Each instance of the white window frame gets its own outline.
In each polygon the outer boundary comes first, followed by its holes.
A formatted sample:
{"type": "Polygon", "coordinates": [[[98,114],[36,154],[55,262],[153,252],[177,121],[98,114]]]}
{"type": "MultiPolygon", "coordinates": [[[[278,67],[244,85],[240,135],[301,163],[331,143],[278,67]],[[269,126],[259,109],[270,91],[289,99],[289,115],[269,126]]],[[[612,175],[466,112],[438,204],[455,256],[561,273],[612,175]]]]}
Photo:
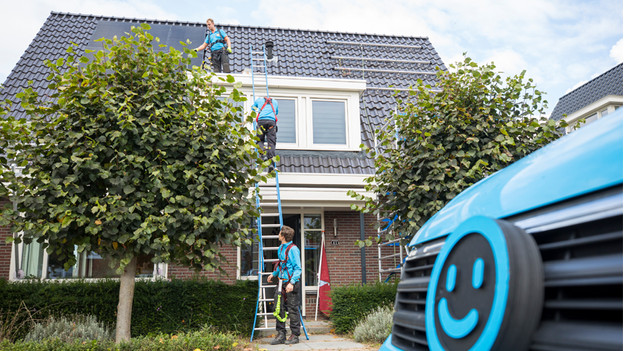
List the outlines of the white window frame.
{"type": "MultiPolygon", "coordinates": [[[[24,251],[24,242],[17,243],[13,242],[11,249],[11,254],[9,278],[10,281],[20,281],[31,280],[16,276],[16,269],[20,264],[17,260],[21,261],[24,251]],[[17,245],[17,255],[20,257],[15,257],[16,249],[15,245],[17,245]]],[[[56,278],[52,279],[48,278],[48,263],[49,255],[44,248],[41,267],[41,277],[37,280],[44,281],[73,281],[77,279],[88,281],[96,281],[104,279],[118,279],[118,277],[110,278],[92,278],[76,276],[69,278],[56,278]]],[[[166,278],[168,273],[168,265],[165,263],[161,263],[157,264],[154,264],[154,269],[151,277],[138,277],[134,279],[142,280],[157,280],[166,278]]],[[[86,264],[87,256],[81,257],[79,255],[77,264],[73,267],[79,274],[80,270],[79,264],[86,264]]]]}
{"type": "MultiPolygon", "coordinates": [[[[268,80],[270,97],[277,99],[295,99],[296,143],[282,143],[278,138],[276,148],[284,150],[313,150],[360,151],[361,137],[360,114],[360,95],[366,88],[366,81],[361,80],[315,78],[301,77],[269,76],[268,80]],[[313,116],[312,105],[313,100],[330,101],[341,101],[345,103],[345,137],[346,141],[345,145],[335,144],[313,144],[313,137],[312,120],[313,116]]],[[[247,74],[233,74],[238,88],[247,98],[245,109],[247,113],[251,113],[251,107],[254,102],[251,76],[247,74]]],[[[265,77],[254,78],[256,98],[264,96],[266,92],[265,77]]],[[[225,85],[227,90],[231,84],[215,79],[213,83],[225,85]]]]}
{"type": "Polygon", "coordinates": [[[566,129],[566,133],[572,132],[576,123],[581,119],[591,117],[595,114],[597,115],[596,121],[604,116],[614,112],[616,108],[623,106],[623,97],[621,96],[609,95],[577,111],[576,111],[565,117],[565,121],[570,125],[566,129]]]}

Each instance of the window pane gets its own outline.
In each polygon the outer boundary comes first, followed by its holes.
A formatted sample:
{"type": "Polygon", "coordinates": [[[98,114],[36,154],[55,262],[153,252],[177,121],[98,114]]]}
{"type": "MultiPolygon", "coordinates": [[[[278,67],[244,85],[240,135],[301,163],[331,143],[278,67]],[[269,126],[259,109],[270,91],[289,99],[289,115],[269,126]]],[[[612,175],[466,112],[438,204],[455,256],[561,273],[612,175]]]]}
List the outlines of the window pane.
{"type": "Polygon", "coordinates": [[[296,143],[296,129],[295,106],[295,100],[280,99],[276,99],[278,103],[278,124],[277,141],[281,143],[296,143]]]}
{"type": "Polygon", "coordinates": [[[305,282],[306,286],[317,286],[317,272],[319,263],[320,255],[320,247],[322,235],[322,232],[317,230],[313,231],[305,231],[305,277],[306,275],[305,282]]]}
{"type": "Polygon", "coordinates": [[[17,278],[41,278],[42,270],[43,254],[43,250],[40,243],[36,242],[31,242],[33,243],[23,245],[22,259],[21,266],[21,270],[18,271],[17,278]]]}
{"type": "Polygon", "coordinates": [[[64,264],[55,253],[51,253],[48,255],[47,276],[48,279],[64,279],[78,277],[77,271],[75,266],[71,267],[67,270],[64,269],[64,264]]]}
{"type": "Polygon", "coordinates": [[[323,101],[313,101],[313,144],[346,144],[346,131],[345,108],[345,102],[323,101]]]}
{"type": "MultiPolygon", "coordinates": [[[[63,264],[54,253],[48,255],[47,279],[89,278],[114,278],[119,276],[115,268],[111,268],[110,264],[111,260],[100,255],[94,252],[83,253],[79,256],[77,264],[68,270],[65,270],[63,264]]],[[[151,260],[151,256],[141,256],[137,258],[137,266],[136,277],[153,277],[154,268],[154,264],[151,260]]]]}
{"type": "Polygon", "coordinates": [[[256,224],[256,220],[250,220],[250,228],[254,229],[251,234],[250,232],[247,237],[253,240],[251,245],[243,244],[241,246],[241,253],[240,276],[242,277],[253,276],[257,276],[258,272],[258,255],[259,245],[258,240],[252,239],[256,236],[255,232],[256,224]]]}
{"type": "Polygon", "coordinates": [[[304,218],[304,229],[321,229],[321,215],[305,215],[304,218]]]}

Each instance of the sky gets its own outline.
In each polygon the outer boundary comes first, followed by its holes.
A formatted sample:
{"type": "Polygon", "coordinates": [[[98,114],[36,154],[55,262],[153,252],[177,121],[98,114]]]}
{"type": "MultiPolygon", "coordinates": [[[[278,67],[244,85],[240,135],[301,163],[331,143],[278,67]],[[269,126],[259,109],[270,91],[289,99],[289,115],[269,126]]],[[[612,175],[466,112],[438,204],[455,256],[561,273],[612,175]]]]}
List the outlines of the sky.
{"type": "Polygon", "coordinates": [[[534,79],[538,89],[546,93],[549,114],[561,96],[622,62],[624,56],[622,0],[525,0],[521,1],[501,0],[440,0],[436,1],[410,0],[380,1],[376,0],[192,0],[4,0],[0,5],[0,28],[3,38],[0,48],[0,83],[4,81],[52,11],[145,19],[175,20],[204,23],[207,18],[214,18],[217,24],[261,26],[282,28],[428,37],[446,65],[462,60],[463,52],[479,63],[494,63],[504,75],[514,75],[526,70],[527,76],[534,79]]]}

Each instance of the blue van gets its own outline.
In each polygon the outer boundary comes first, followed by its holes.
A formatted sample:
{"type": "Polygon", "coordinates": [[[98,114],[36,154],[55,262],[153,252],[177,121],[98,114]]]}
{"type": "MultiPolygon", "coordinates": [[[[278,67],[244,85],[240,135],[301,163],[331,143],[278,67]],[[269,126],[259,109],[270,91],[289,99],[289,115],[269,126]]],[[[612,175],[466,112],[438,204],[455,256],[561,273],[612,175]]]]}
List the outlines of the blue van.
{"type": "Polygon", "coordinates": [[[409,254],[403,267],[395,303],[392,332],[380,350],[622,350],[623,332],[623,250],[622,182],[623,178],[623,114],[621,109],[554,142],[466,189],[426,222],[409,244],[409,254]]]}

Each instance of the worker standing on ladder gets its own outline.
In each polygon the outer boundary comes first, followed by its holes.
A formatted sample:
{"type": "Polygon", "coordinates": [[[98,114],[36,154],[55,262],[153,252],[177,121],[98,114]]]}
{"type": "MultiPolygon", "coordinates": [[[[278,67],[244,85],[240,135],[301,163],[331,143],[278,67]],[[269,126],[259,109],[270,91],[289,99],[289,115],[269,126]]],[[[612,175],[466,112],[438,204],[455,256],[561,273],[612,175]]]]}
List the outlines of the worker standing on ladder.
{"type": "MultiPolygon", "coordinates": [[[[277,122],[277,115],[279,114],[278,103],[277,101],[268,97],[256,98],[252,108],[257,114],[256,120],[258,127],[260,141],[258,145],[258,149],[262,148],[266,153],[266,160],[272,159],[275,155],[277,128],[276,124],[277,122]],[[262,147],[266,140],[267,147],[262,147]]],[[[270,172],[273,168],[273,164],[270,165],[269,170],[270,172]]]]}
{"type": "Polygon", "coordinates": [[[278,261],[272,273],[266,280],[270,283],[276,276],[282,283],[281,299],[278,298],[280,291],[276,288],[275,297],[275,309],[280,312],[276,319],[276,324],[277,336],[271,343],[272,345],[283,344],[295,344],[299,342],[300,330],[301,326],[299,310],[299,298],[301,270],[300,249],[292,242],[294,235],[294,230],[288,226],[283,226],[278,237],[281,243],[278,249],[278,261]],[[290,317],[290,323],[291,335],[286,341],[286,327],[285,325],[286,317],[290,317]]]}
{"type": "Polygon", "coordinates": [[[206,22],[209,31],[203,44],[194,50],[198,52],[209,47],[210,51],[210,58],[213,71],[218,73],[222,72],[226,73],[230,73],[229,57],[229,53],[232,53],[230,39],[222,29],[216,29],[213,19],[209,18],[206,22]]]}

